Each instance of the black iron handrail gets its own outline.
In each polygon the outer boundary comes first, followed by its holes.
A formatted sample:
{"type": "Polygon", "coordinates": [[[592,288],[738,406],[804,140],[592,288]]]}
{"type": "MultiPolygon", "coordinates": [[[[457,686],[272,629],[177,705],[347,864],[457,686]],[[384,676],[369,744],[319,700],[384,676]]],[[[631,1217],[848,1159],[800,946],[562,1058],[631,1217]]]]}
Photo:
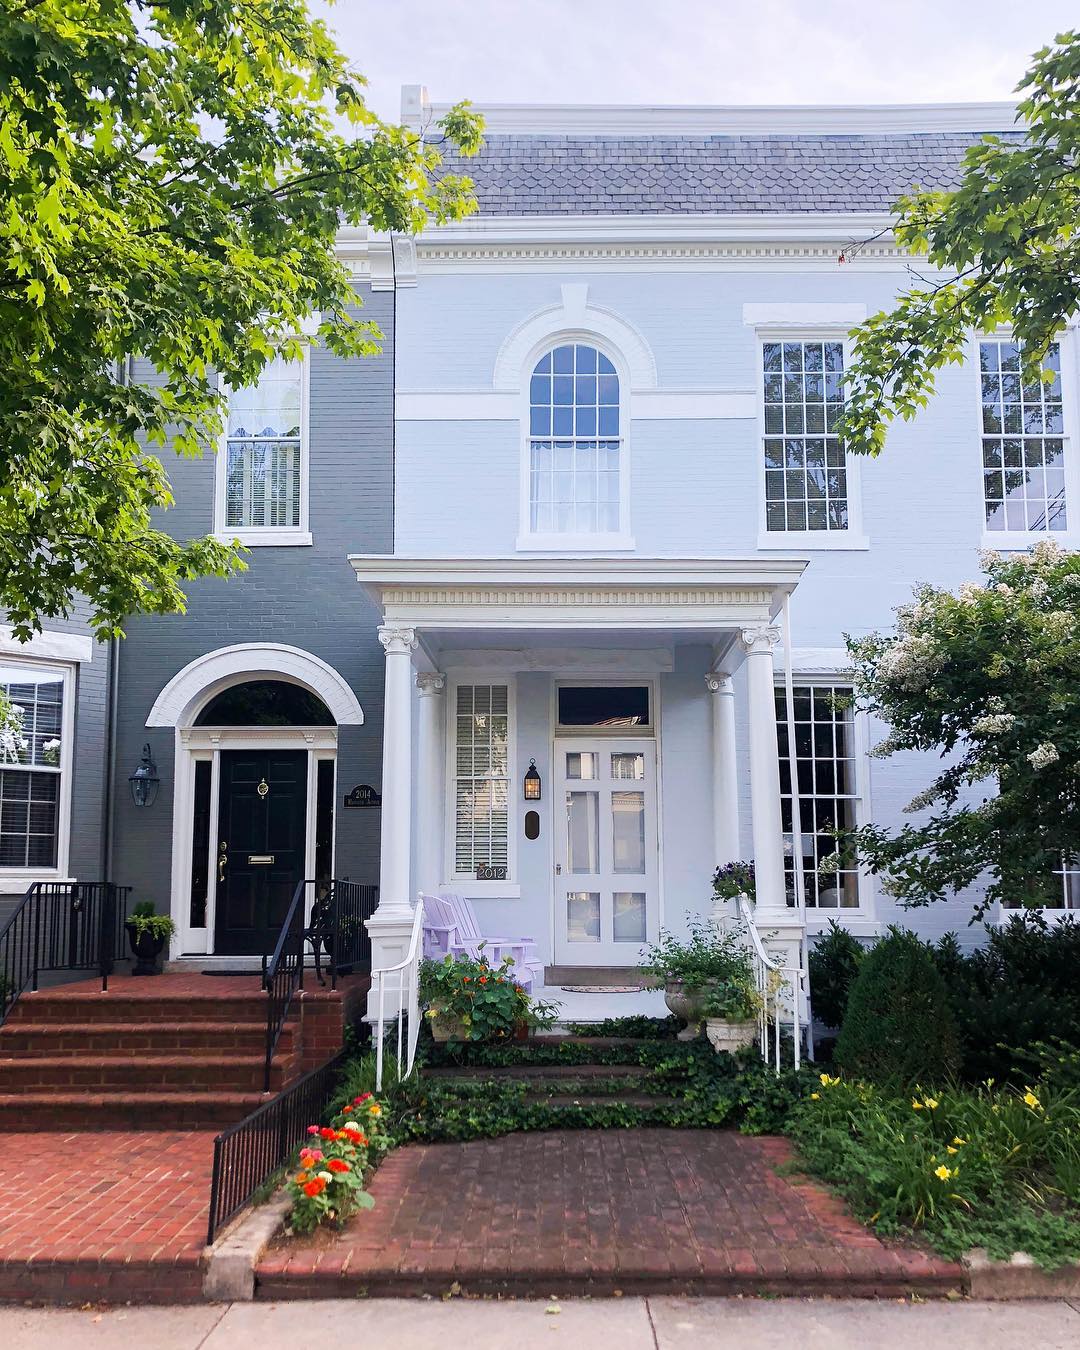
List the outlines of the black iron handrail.
{"type": "Polygon", "coordinates": [[[242,1120],[223,1131],[215,1137],[207,1241],[211,1246],[220,1228],[245,1207],[252,1197],[289,1158],[295,1148],[306,1136],[307,1125],[321,1123],[345,1058],[344,1053],[307,1074],[242,1120]]]}
{"type": "Polygon", "coordinates": [[[283,1029],[290,1012],[294,996],[303,986],[306,897],[307,886],[315,884],[304,880],[298,882],[272,955],[263,959],[263,982],[267,995],[267,1016],[264,1073],[264,1091],[269,1091],[273,1057],[283,1029]]]}
{"type": "Polygon", "coordinates": [[[112,883],[79,881],[73,882],[34,882],[0,931],[0,1024],[5,1020],[16,1001],[28,988],[36,991],[42,973],[96,971],[101,975],[103,992],[108,986],[108,978],[124,949],[124,927],[131,888],[112,883]]]}

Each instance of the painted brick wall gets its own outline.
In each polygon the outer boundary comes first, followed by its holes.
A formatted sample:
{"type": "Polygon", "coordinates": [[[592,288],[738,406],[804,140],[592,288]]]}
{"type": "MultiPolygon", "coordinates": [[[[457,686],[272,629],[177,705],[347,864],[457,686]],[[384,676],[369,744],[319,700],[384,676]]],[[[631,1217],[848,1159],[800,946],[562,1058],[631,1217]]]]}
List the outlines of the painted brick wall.
{"type": "MultiPolygon", "coordinates": [[[[172,818],[173,733],[144,727],[150,708],[164,684],[191,660],[214,649],[245,641],[276,641],[304,649],[330,663],[352,687],[365,713],[365,725],[340,729],[337,798],[357,782],[380,783],[383,659],[375,634],[378,617],[358,585],[345,557],[350,552],[392,552],[394,294],[363,290],[362,315],[377,320],[386,338],[380,356],[346,362],[321,349],[312,351],[310,377],[310,524],[314,546],[251,549],[246,573],[227,582],[210,580],[191,585],[187,615],[133,619],[121,651],[119,673],[118,764],[121,781],[136,766],[143,741],[150,740],[163,785],[153,808],[137,810],[125,790],[118,793],[115,813],[116,877],[166,909],[169,899],[172,818]]],[[[177,505],[162,518],[165,526],[179,538],[207,532],[213,528],[214,456],[168,462],[177,505]]],[[[378,812],[337,812],[337,873],[364,882],[378,881],[378,812]]]]}

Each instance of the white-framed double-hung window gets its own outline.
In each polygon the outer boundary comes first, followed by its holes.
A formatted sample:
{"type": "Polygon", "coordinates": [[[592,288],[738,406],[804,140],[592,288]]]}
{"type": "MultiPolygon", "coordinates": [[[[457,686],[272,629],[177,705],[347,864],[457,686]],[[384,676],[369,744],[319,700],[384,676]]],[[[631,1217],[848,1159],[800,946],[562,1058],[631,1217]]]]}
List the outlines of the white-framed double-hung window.
{"type": "Polygon", "coordinates": [[[840,335],[819,337],[767,337],[760,343],[763,446],[762,450],[763,512],[760,542],[762,547],[862,548],[858,476],[836,431],[844,400],[845,345],[840,335]]]}
{"type": "Polygon", "coordinates": [[[1063,539],[1066,533],[1076,534],[1075,450],[1070,423],[1072,385],[1067,362],[1074,349],[1057,341],[1051,344],[1043,363],[1048,379],[1025,381],[1021,372],[1020,347],[1012,337],[981,337],[978,347],[984,543],[993,548],[1026,547],[1041,538],[1063,539]]]}
{"type": "Polygon", "coordinates": [[[69,666],[0,657],[0,886],[23,888],[35,880],[45,880],[67,875],[74,715],[74,669],[69,666]]]}
{"type": "Polygon", "coordinates": [[[226,539],[239,538],[244,545],[310,544],[308,526],[308,362],[306,354],[301,360],[287,361],[277,356],[267,363],[255,385],[228,391],[226,426],[218,462],[215,533],[226,539]]]}
{"type": "Polygon", "coordinates": [[[783,830],[785,837],[785,873],[789,904],[795,902],[795,859],[801,860],[807,910],[816,911],[861,910],[865,883],[853,862],[822,870],[822,863],[837,854],[836,830],[849,831],[862,823],[861,776],[866,747],[861,744],[861,729],[851,706],[853,691],[851,684],[826,676],[798,678],[793,685],[795,755],[800,838],[795,846],[792,772],[789,751],[786,693],[782,685],[775,690],[783,830]]]}
{"type": "Polygon", "coordinates": [[[613,360],[591,343],[566,341],[545,352],[534,364],[529,381],[525,471],[523,477],[523,524],[519,548],[578,547],[586,549],[629,548],[628,482],[621,380],[613,360]]]}
{"type": "Polygon", "coordinates": [[[482,882],[508,881],[510,874],[509,807],[510,789],[510,688],[505,683],[459,683],[452,689],[451,770],[453,789],[453,826],[451,870],[455,879],[482,882]]]}

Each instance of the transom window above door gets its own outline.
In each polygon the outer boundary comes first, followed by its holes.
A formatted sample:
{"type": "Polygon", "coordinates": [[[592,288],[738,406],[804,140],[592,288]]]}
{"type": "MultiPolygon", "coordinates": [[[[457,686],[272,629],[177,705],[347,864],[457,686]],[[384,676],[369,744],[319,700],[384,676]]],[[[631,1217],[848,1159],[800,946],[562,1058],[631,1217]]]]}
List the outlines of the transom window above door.
{"type": "Polygon", "coordinates": [[[592,546],[601,546],[625,532],[625,491],[620,378],[612,361],[597,348],[584,343],[565,343],[544,354],[533,368],[529,384],[527,535],[536,540],[549,536],[597,541],[592,546]]]}

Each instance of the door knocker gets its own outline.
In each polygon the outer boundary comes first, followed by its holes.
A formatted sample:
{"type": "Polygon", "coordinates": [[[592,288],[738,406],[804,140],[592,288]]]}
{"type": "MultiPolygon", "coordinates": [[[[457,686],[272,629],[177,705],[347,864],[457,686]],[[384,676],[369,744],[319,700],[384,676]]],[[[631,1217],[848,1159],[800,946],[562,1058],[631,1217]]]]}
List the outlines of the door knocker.
{"type": "Polygon", "coordinates": [[[270,791],[270,789],[264,777],[260,782],[256,790],[260,799],[265,799],[270,791]]]}

